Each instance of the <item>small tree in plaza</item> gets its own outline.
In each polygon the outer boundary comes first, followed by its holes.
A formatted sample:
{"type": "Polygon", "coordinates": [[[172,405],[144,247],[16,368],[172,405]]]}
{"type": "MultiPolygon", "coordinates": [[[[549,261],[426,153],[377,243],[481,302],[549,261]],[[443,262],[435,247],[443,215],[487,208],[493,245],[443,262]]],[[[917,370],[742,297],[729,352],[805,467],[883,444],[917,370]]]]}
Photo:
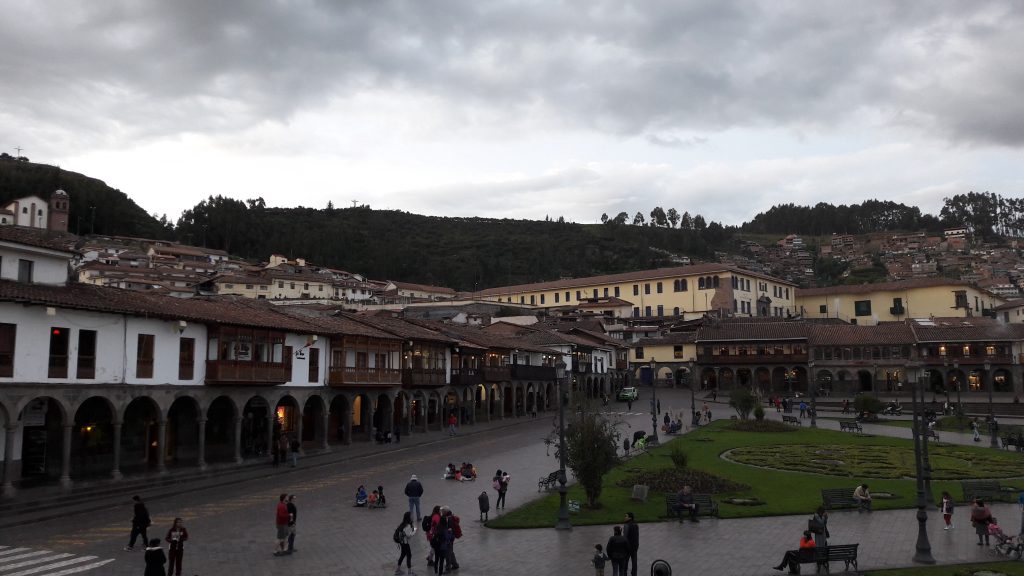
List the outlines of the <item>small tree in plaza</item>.
{"type": "Polygon", "coordinates": [[[729,406],[734,408],[737,413],[742,420],[747,420],[754,409],[758,404],[758,399],[746,388],[741,387],[730,392],[729,406]]]}
{"type": "MultiPolygon", "coordinates": [[[[620,435],[615,422],[609,420],[599,413],[593,410],[590,402],[582,400],[571,413],[566,415],[566,434],[567,466],[584,489],[589,507],[597,507],[602,490],[603,477],[619,462],[618,451],[620,435]]],[[[557,417],[553,434],[556,446],[558,441],[557,417]]]]}

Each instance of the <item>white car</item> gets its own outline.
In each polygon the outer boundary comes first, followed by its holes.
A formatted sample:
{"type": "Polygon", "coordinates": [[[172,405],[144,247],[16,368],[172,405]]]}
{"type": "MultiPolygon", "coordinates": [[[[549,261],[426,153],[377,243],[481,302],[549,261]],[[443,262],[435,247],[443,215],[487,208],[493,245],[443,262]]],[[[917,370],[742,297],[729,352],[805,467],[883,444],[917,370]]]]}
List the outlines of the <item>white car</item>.
{"type": "Polygon", "coordinates": [[[635,401],[638,397],[638,391],[636,387],[625,387],[618,392],[617,399],[620,401],[628,401],[633,400],[635,401]]]}

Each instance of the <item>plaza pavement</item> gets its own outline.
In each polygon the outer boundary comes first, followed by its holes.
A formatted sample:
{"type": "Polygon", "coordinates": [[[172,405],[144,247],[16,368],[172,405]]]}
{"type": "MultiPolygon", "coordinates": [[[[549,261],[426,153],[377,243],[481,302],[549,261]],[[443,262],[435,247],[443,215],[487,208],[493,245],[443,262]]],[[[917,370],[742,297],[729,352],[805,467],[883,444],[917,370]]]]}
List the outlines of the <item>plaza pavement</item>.
{"type": "MultiPolygon", "coordinates": [[[[462,575],[592,574],[589,562],[595,543],[605,543],[612,532],[610,526],[577,527],[566,533],[551,529],[499,530],[484,528],[477,521],[476,496],[485,489],[494,501],[489,479],[495,468],[512,469],[513,481],[508,497],[510,510],[538,496],[534,479],[556,467],[553,455],[539,440],[551,429],[551,416],[488,424],[452,440],[438,432],[392,447],[359,446],[337,463],[309,459],[306,469],[266,471],[245,483],[191,491],[150,501],[156,531],[164,532],[172,516],[183,515],[192,534],[186,553],[184,574],[217,575],[392,575],[398,552],[390,537],[406,506],[400,492],[411,471],[418,474],[426,487],[423,505],[451,504],[462,520],[464,536],[456,546],[462,575]],[[297,553],[277,559],[271,555],[273,506],[278,492],[296,492],[300,513],[297,553]],[[350,496],[358,483],[386,485],[390,506],[385,510],[353,509],[350,496]],[[472,484],[440,480],[443,463],[467,459],[476,463],[484,479],[472,484]]],[[[649,574],[651,561],[662,558],[671,564],[675,574],[776,574],[770,567],[779,562],[784,551],[795,547],[812,511],[805,514],[780,517],[723,520],[705,519],[700,524],[661,522],[640,524],[640,574],[649,574]]],[[[70,561],[89,554],[97,559],[71,564],[70,568],[110,559],[115,561],[81,573],[87,575],[141,574],[142,552],[122,553],[131,508],[126,501],[96,513],[0,531],[0,544],[72,555],[70,561]]],[[[854,511],[833,512],[829,524],[833,544],[860,542],[860,569],[911,566],[917,530],[914,509],[859,514],[854,511]]],[[[955,531],[943,531],[940,515],[930,510],[928,528],[934,557],[942,564],[997,560],[987,548],[976,546],[965,505],[958,507],[955,531]]],[[[1019,526],[1020,512],[1015,505],[995,504],[992,510],[1006,528],[1019,526]]],[[[418,574],[429,574],[425,561],[425,540],[418,536],[414,544],[414,568],[418,574]]],[[[622,416],[633,429],[649,429],[651,416],[636,412],[622,416]]],[[[665,408],[684,407],[680,391],[658,391],[665,408]]],[[[906,428],[870,425],[865,431],[872,434],[910,435],[906,428]]],[[[4,550],[0,548],[0,575],[20,576],[32,567],[3,571],[4,550]]],[[[943,434],[943,442],[972,444],[968,435],[943,434]]],[[[71,575],[61,569],[32,571],[31,576],[71,575]]],[[[712,406],[717,418],[728,417],[730,410],[721,402],[712,406]]],[[[818,420],[823,428],[839,428],[836,420],[818,420]]]]}

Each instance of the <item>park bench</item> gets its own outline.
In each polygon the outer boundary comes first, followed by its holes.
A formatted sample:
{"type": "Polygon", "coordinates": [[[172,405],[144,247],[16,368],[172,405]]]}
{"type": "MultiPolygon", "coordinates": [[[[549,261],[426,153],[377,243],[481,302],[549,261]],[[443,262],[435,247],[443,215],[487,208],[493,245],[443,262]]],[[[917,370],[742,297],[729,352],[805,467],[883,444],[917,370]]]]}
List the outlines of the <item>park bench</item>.
{"type": "Polygon", "coordinates": [[[1015,449],[1018,451],[1024,451],[1024,441],[1019,436],[1015,438],[1012,434],[1001,438],[1002,447],[1006,450],[1011,450],[1015,449]]]}
{"type": "Polygon", "coordinates": [[[827,509],[846,508],[854,508],[858,507],[858,503],[853,497],[854,488],[830,488],[821,490],[823,506],[827,509]]]}
{"type": "Polygon", "coordinates": [[[961,482],[965,502],[970,502],[977,498],[987,502],[1012,500],[1017,490],[1016,488],[1008,487],[1003,487],[998,481],[986,480],[965,480],[961,482]]]}
{"type": "Polygon", "coordinates": [[[840,427],[841,431],[852,432],[859,434],[863,433],[862,427],[859,422],[855,421],[840,421],[840,427]]]}
{"type": "Polygon", "coordinates": [[[845,565],[845,570],[849,570],[851,566],[857,571],[857,553],[859,544],[845,544],[841,545],[833,545],[797,550],[797,573],[799,573],[799,564],[817,564],[817,573],[824,569],[826,573],[830,573],[830,562],[844,561],[845,565]]]}
{"type": "Polygon", "coordinates": [[[802,426],[802,422],[797,418],[792,416],[784,415],[783,414],[782,419],[784,423],[798,426],[802,426]]]}
{"type": "MultiPolygon", "coordinates": [[[[698,506],[698,516],[718,517],[718,504],[713,500],[709,494],[692,494],[694,501],[698,506]]],[[[666,515],[670,518],[678,518],[679,513],[675,509],[678,504],[678,493],[665,493],[666,509],[666,515]]]]}
{"type": "Polygon", "coordinates": [[[555,486],[558,481],[559,475],[559,471],[555,471],[548,474],[547,476],[539,478],[538,483],[538,492],[545,490],[549,490],[555,486]]]}

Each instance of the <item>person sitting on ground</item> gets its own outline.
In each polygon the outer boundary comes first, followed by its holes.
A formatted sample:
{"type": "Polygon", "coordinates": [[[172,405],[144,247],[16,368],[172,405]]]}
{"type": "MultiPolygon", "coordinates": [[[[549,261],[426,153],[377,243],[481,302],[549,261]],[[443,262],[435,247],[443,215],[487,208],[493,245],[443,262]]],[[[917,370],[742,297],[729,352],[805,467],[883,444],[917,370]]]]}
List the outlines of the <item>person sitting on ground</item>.
{"type": "Polygon", "coordinates": [[[683,515],[684,511],[688,512],[690,521],[695,523],[700,521],[697,517],[699,513],[699,506],[695,501],[693,496],[691,487],[686,484],[677,495],[677,504],[674,509],[677,513],[679,517],[679,522],[683,523],[683,515]]]}
{"type": "Polygon", "coordinates": [[[368,500],[368,508],[375,508],[379,507],[379,497],[378,492],[375,490],[370,493],[368,500]]]}
{"type": "Polygon", "coordinates": [[[800,541],[798,550],[790,550],[786,552],[782,561],[778,566],[772,568],[776,570],[781,571],[788,567],[791,574],[798,574],[800,561],[803,559],[808,560],[812,558],[806,555],[814,554],[815,543],[811,532],[808,530],[803,532],[803,535],[800,541]]]}
{"type": "Polygon", "coordinates": [[[366,507],[368,500],[368,496],[365,487],[362,485],[360,485],[357,490],[355,498],[355,507],[366,507]]]}
{"type": "Polygon", "coordinates": [[[462,470],[462,477],[463,481],[474,480],[476,479],[475,473],[473,467],[470,463],[463,463],[462,470]]]}
{"type": "Polygon", "coordinates": [[[443,477],[445,479],[455,479],[456,470],[454,464],[448,463],[445,469],[443,477]]]}
{"type": "Polygon", "coordinates": [[[872,508],[872,498],[867,484],[865,483],[857,487],[851,497],[858,503],[858,512],[862,512],[864,511],[871,512],[872,508]]]}

